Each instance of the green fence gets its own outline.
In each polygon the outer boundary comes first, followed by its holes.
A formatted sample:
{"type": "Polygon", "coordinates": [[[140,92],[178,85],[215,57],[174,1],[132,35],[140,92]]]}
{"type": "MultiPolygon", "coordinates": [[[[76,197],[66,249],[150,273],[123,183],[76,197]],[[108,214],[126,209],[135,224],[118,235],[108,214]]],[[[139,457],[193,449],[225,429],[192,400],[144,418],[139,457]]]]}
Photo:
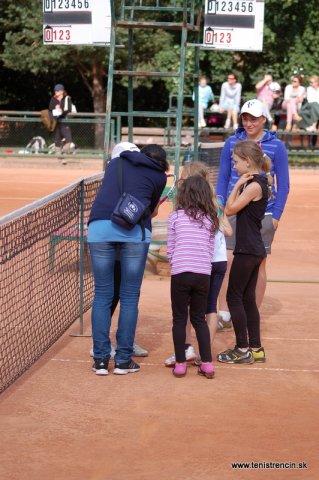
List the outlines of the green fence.
{"type": "MultiPolygon", "coordinates": [[[[40,112],[14,111],[0,111],[0,155],[19,154],[17,155],[42,153],[49,154],[54,154],[54,148],[52,148],[54,143],[53,134],[47,131],[41,121],[40,112]],[[27,148],[28,145],[34,137],[42,137],[45,142],[45,146],[39,151],[31,147],[27,148]]],[[[60,121],[70,127],[72,132],[72,137],[76,153],[83,156],[103,155],[104,151],[105,114],[75,113],[69,114],[68,118],[60,121]]],[[[111,136],[113,144],[120,141],[121,127],[121,119],[118,117],[111,120],[111,136]]]]}
{"type": "MultiPolygon", "coordinates": [[[[47,131],[41,123],[40,112],[16,111],[0,111],[0,156],[11,156],[36,155],[40,153],[47,155],[55,155],[53,144],[53,135],[47,131]],[[40,151],[26,147],[34,137],[42,137],[47,145],[40,151]]],[[[74,153],[79,158],[108,158],[109,152],[104,151],[105,114],[83,113],[70,114],[63,122],[70,126],[75,146],[74,153]]],[[[149,144],[151,138],[153,143],[160,143],[165,147],[172,158],[175,146],[176,127],[175,123],[176,111],[174,104],[174,96],[171,96],[168,112],[153,112],[152,116],[154,128],[149,127],[144,128],[138,127],[133,130],[134,136],[139,136],[139,132],[144,131],[142,140],[149,144]],[[157,122],[162,122],[164,118],[167,123],[165,128],[156,128],[157,122]],[[159,130],[164,132],[159,134],[159,130]]],[[[289,132],[282,130],[278,130],[277,135],[285,144],[291,156],[319,157],[319,149],[318,134],[305,131],[289,132]]],[[[127,112],[113,112],[111,123],[111,146],[123,139],[128,139],[126,126],[122,127],[127,121],[127,112]]],[[[199,137],[199,143],[216,142],[224,141],[233,134],[233,130],[220,127],[209,126],[200,130],[199,137]]],[[[182,134],[182,147],[183,145],[183,135],[192,139],[194,132],[192,125],[193,121],[193,114],[186,108],[184,114],[184,124],[182,134]]],[[[134,112],[134,116],[140,120],[144,118],[144,112],[134,112]]],[[[205,114],[209,116],[218,115],[208,109],[205,114]]],[[[185,154],[185,149],[181,149],[181,156],[185,154]]]]}

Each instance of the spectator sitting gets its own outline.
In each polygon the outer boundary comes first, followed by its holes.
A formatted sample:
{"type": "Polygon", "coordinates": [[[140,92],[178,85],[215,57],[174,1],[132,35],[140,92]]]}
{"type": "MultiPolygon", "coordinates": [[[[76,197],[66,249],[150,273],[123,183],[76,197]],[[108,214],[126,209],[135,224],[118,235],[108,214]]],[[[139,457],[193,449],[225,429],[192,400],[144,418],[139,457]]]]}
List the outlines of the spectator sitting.
{"type": "Polygon", "coordinates": [[[273,120],[270,113],[273,103],[273,92],[270,87],[270,85],[275,82],[273,82],[273,78],[271,74],[267,73],[268,74],[265,74],[263,79],[256,84],[257,95],[257,99],[261,101],[263,104],[265,113],[268,120],[272,124],[273,120]]]}
{"type": "Polygon", "coordinates": [[[271,90],[273,99],[272,102],[272,107],[271,109],[273,117],[273,122],[271,128],[272,131],[277,131],[280,125],[282,107],[283,99],[281,95],[281,89],[280,84],[276,82],[272,82],[269,86],[270,90],[271,90]]]}
{"type": "Polygon", "coordinates": [[[233,123],[233,128],[235,131],[238,127],[238,114],[240,105],[242,86],[238,81],[237,76],[233,73],[229,73],[227,81],[223,83],[221,88],[220,103],[220,111],[222,114],[225,110],[227,113],[226,120],[224,128],[229,129],[231,126],[231,120],[233,123]]]}
{"type": "Polygon", "coordinates": [[[284,92],[284,97],[283,108],[287,110],[287,117],[286,130],[290,131],[292,127],[292,121],[295,116],[300,109],[305,98],[306,94],[305,88],[302,85],[302,77],[297,75],[293,75],[291,79],[291,84],[287,85],[284,92]]]}
{"type": "MultiPolygon", "coordinates": [[[[205,76],[201,76],[199,80],[198,91],[198,126],[199,128],[204,127],[206,127],[206,123],[204,117],[204,110],[208,108],[208,103],[214,99],[214,95],[212,90],[211,88],[207,83],[207,79],[205,76]]],[[[195,98],[195,93],[193,93],[193,101],[195,98]]]]}
{"type": "Polygon", "coordinates": [[[319,75],[312,75],[309,80],[309,85],[307,89],[307,100],[302,106],[298,113],[299,114],[295,114],[294,119],[299,122],[298,126],[303,129],[307,130],[309,132],[316,132],[319,119],[319,75]]]}

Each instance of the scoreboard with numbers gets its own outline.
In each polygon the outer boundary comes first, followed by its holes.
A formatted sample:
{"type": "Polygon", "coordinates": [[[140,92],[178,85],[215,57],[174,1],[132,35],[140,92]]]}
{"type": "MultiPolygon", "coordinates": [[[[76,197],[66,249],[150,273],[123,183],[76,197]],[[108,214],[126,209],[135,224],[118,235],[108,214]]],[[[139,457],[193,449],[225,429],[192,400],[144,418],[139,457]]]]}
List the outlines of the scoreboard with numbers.
{"type": "Polygon", "coordinates": [[[206,0],[205,5],[205,13],[204,36],[203,45],[212,49],[250,51],[262,51],[263,45],[264,9],[265,0],[206,0]]]}
{"type": "Polygon", "coordinates": [[[43,0],[43,44],[90,45],[110,45],[111,17],[110,0],[43,0]]]}

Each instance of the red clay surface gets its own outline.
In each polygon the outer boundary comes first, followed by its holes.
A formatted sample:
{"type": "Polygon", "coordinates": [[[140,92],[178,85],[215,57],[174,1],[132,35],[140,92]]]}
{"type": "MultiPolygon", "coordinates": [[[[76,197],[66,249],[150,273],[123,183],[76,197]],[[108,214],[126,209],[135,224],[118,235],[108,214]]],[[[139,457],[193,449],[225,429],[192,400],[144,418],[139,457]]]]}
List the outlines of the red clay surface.
{"type": "MultiPolygon", "coordinates": [[[[27,372],[3,393],[1,400],[1,450],[0,477],[7,480],[147,480],[193,480],[272,479],[315,480],[319,478],[318,431],[319,328],[318,324],[319,296],[319,283],[269,282],[262,310],[262,336],[268,360],[266,364],[240,365],[235,366],[216,364],[216,379],[208,380],[197,375],[195,367],[191,367],[183,380],[174,378],[170,369],[163,367],[163,360],[172,354],[169,279],[148,274],[143,282],[137,337],[137,343],[150,350],[150,357],[140,360],[141,372],[121,377],[112,375],[100,378],[93,374],[89,354],[92,339],[70,337],[69,333],[79,331],[77,323],[27,372]],[[232,462],[306,462],[308,469],[233,469],[232,462]]],[[[275,240],[268,267],[269,279],[318,281],[319,223],[319,171],[291,171],[291,194],[275,240]]],[[[26,197],[38,198],[92,172],[60,170],[43,171],[1,168],[1,202],[3,211],[21,206],[26,197]],[[19,195],[20,200],[9,199],[19,195]],[[3,190],[10,182],[11,188],[3,190]]],[[[233,332],[218,333],[214,346],[214,354],[233,344],[233,332]]],[[[85,331],[90,333],[90,316],[86,314],[85,331]]]]}

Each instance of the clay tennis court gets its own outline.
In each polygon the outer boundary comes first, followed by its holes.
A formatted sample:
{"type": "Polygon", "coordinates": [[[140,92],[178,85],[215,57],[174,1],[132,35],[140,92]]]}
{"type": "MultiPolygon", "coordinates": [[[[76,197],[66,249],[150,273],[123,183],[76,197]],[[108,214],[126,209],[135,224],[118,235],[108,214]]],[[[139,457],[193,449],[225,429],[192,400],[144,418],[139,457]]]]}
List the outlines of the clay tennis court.
{"type": "MultiPolygon", "coordinates": [[[[68,335],[79,328],[77,323],[32,367],[2,394],[1,401],[1,450],[0,477],[7,480],[141,480],[152,479],[156,480],[307,479],[319,479],[318,441],[319,345],[318,313],[319,309],[319,170],[291,170],[291,193],[273,245],[273,253],[269,259],[267,292],[262,309],[262,335],[268,363],[248,365],[216,365],[216,376],[212,381],[198,376],[195,367],[189,368],[187,376],[181,379],[174,378],[170,369],[163,367],[163,360],[172,354],[171,319],[169,296],[169,278],[156,276],[147,271],[142,289],[137,337],[137,342],[150,351],[149,357],[140,360],[141,372],[132,375],[99,377],[91,372],[90,337],[76,338],[68,335]],[[234,462],[262,462],[307,464],[308,469],[237,469],[231,467],[234,462]]],[[[63,167],[23,168],[1,167],[1,215],[61,188],[77,179],[98,172],[100,168],[82,165],[77,168],[68,165],[63,167]]],[[[217,333],[214,354],[233,344],[233,332],[217,333]]],[[[85,332],[90,333],[90,313],[85,316],[85,332]]],[[[161,212],[162,219],[168,213],[168,204],[161,212]]]]}

